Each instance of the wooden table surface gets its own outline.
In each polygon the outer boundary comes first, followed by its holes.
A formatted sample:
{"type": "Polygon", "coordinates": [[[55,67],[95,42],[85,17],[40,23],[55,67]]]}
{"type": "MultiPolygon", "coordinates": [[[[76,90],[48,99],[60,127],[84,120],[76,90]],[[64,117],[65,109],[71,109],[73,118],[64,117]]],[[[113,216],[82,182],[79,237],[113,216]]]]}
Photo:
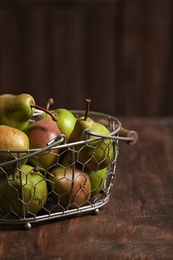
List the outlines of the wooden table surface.
{"type": "Polygon", "coordinates": [[[114,179],[114,184],[109,201],[105,206],[101,208],[98,215],[87,214],[83,216],[43,223],[32,227],[30,230],[22,230],[15,227],[11,228],[3,225],[0,226],[0,259],[69,259],[158,259],[173,259],[173,118],[160,118],[156,119],[150,118],[119,118],[124,127],[137,131],[139,135],[139,142],[133,146],[129,146],[121,141],[120,144],[120,151],[117,164],[116,175],[114,179]]]}

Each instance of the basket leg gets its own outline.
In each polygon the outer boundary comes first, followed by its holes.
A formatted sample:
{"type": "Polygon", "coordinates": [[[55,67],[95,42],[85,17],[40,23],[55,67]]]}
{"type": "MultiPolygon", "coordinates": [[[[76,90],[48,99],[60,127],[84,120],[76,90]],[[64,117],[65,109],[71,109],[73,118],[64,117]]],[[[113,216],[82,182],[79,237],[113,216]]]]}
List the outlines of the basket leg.
{"type": "Polygon", "coordinates": [[[30,224],[29,222],[25,224],[24,228],[27,230],[31,229],[32,228],[31,223],[30,224]]]}
{"type": "Polygon", "coordinates": [[[94,211],[94,215],[97,215],[99,212],[100,211],[99,208],[96,208],[94,211]]]}

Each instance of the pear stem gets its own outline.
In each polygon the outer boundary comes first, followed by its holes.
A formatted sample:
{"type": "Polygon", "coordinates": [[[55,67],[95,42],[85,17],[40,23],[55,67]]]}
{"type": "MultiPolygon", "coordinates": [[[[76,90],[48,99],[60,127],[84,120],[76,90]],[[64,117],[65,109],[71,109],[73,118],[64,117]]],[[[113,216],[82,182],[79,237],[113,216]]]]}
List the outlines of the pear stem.
{"type": "Polygon", "coordinates": [[[89,111],[91,100],[89,99],[85,99],[86,107],[85,115],[84,120],[86,121],[88,117],[89,111]]]}
{"type": "Polygon", "coordinates": [[[41,110],[45,112],[51,116],[53,120],[53,121],[57,122],[57,119],[55,115],[48,110],[40,106],[36,105],[31,105],[31,107],[41,110]]]}
{"type": "Polygon", "coordinates": [[[50,107],[50,105],[54,104],[54,102],[53,98],[50,98],[47,103],[46,108],[48,111],[50,107]]]}
{"type": "Polygon", "coordinates": [[[44,172],[51,177],[54,177],[54,175],[48,171],[41,167],[36,166],[35,168],[34,166],[34,170],[33,168],[34,172],[39,172],[37,171],[44,172]]]}

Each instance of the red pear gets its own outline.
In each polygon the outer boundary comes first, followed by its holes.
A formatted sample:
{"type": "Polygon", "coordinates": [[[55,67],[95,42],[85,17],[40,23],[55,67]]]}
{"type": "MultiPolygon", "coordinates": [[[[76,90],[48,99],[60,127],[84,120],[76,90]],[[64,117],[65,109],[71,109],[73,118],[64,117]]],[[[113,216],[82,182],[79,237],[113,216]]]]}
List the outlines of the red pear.
{"type": "MultiPolygon", "coordinates": [[[[62,133],[60,131],[57,126],[56,122],[51,119],[53,118],[46,117],[29,125],[25,130],[25,132],[28,136],[30,145],[30,149],[41,148],[43,148],[47,146],[49,142],[50,142],[62,133]]],[[[59,149],[54,149],[50,150],[47,150],[43,152],[42,152],[35,157],[33,157],[29,158],[28,163],[29,163],[34,166],[38,166],[46,169],[48,168],[55,163],[57,159],[57,155],[59,151],[59,149]]]]}
{"type": "Polygon", "coordinates": [[[54,168],[51,172],[52,173],[54,177],[48,176],[49,180],[50,180],[49,184],[50,184],[52,190],[51,194],[54,200],[58,203],[65,208],[75,208],[80,207],[86,205],[91,195],[91,186],[89,177],[87,173],[77,168],[71,167],[67,167],[67,168],[59,165],[54,168]]]}

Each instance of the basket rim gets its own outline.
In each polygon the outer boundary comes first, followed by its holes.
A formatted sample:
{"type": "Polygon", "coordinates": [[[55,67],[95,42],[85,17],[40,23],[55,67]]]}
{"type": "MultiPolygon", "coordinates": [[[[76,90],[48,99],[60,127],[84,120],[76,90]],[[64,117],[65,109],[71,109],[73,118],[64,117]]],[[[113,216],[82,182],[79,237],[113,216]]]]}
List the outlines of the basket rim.
{"type": "MultiPolygon", "coordinates": [[[[41,148],[27,149],[0,149],[0,153],[8,152],[8,153],[12,152],[13,153],[30,153],[43,151],[51,148],[52,149],[63,148],[76,145],[88,143],[97,140],[104,138],[109,138],[116,139],[116,137],[114,137],[120,130],[121,126],[121,122],[116,118],[110,115],[98,112],[90,111],[90,115],[93,116],[102,116],[107,119],[116,121],[117,125],[116,129],[112,131],[108,134],[106,135],[98,134],[97,132],[91,131],[88,129],[83,130],[88,134],[96,137],[95,139],[93,138],[94,139],[83,140],[71,143],[64,143],[65,139],[65,135],[63,134],[61,134],[55,138],[50,141],[47,145],[47,146],[41,148]]],[[[84,112],[85,111],[79,110],[69,110],[73,113],[82,115],[84,112]]],[[[33,116],[33,117],[42,114],[40,113],[44,113],[41,111],[42,110],[36,109],[36,111],[33,116]]]]}
{"type": "MultiPolygon", "coordinates": [[[[19,157],[18,157],[6,162],[0,163],[0,168],[5,166],[11,162],[12,163],[16,163],[29,158],[37,155],[48,150],[58,149],[67,148],[78,145],[86,144],[94,141],[98,141],[104,138],[104,139],[107,138],[116,140],[118,143],[118,140],[122,138],[117,136],[121,128],[121,122],[116,118],[110,115],[98,112],[92,111],[90,111],[89,116],[93,117],[95,116],[106,119],[109,121],[111,120],[116,123],[116,129],[110,132],[109,134],[105,135],[99,134],[96,132],[91,131],[87,129],[83,130],[90,135],[95,137],[95,138],[84,140],[79,141],[71,143],[66,143],[66,140],[65,135],[61,134],[55,138],[50,141],[46,146],[42,148],[26,149],[19,150],[13,149],[0,149],[0,154],[3,153],[10,153],[25,154],[19,157]]],[[[86,111],[80,110],[69,110],[73,113],[79,116],[82,116],[85,112],[86,111]]],[[[32,118],[41,114],[44,112],[36,108],[36,110],[32,118]]]]}

